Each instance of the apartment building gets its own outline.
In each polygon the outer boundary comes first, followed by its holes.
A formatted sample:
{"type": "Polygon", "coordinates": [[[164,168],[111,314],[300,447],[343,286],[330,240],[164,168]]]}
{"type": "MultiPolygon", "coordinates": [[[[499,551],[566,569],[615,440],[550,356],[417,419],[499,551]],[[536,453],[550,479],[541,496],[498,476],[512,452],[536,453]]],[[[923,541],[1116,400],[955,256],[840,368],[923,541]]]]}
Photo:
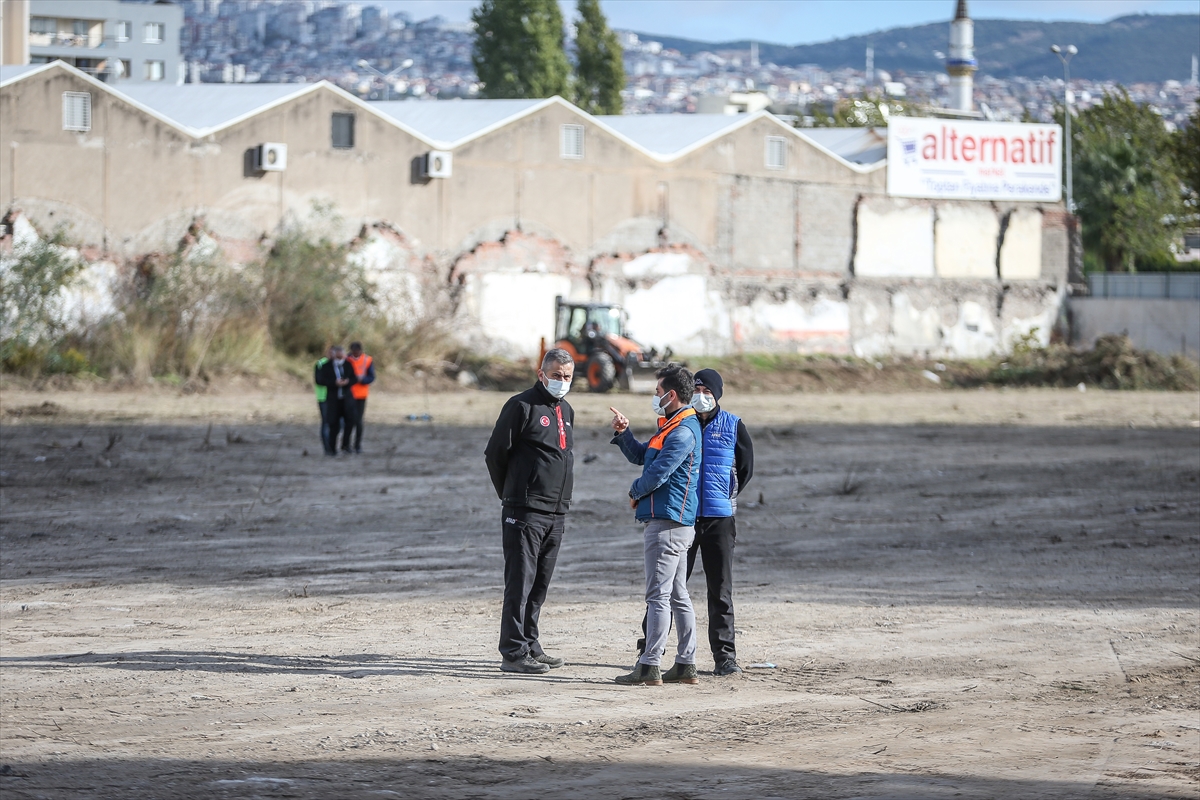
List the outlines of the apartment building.
{"type": "Polygon", "coordinates": [[[29,58],[31,64],[42,64],[60,60],[99,80],[113,84],[136,83],[182,83],[184,74],[180,38],[184,15],[183,8],[167,0],[151,2],[123,2],[119,0],[29,0],[29,58]]]}

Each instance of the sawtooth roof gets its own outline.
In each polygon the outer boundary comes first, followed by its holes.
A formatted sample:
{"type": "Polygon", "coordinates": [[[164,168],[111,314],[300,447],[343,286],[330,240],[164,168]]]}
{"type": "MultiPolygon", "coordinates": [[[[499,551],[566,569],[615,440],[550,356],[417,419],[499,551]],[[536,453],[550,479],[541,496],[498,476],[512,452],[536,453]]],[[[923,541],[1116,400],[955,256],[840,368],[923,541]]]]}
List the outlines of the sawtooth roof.
{"type": "Polygon", "coordinates": [[[780,128],[804,139],[856,171],[872,171],[886,160],[886,130],[858,128],[793,129],[763,110],[750,115],[694,114],[591,116],[560,98],[514,100],[391,101],[367,103],[326,82],[311,84],[127,84],[116,87],[100,82],[59,60],[50,64],[0,67],[0,85],[9,83],[48,68],[66,69],[100,88],[137,105],[194,136],[205,135],[299,95],[323,86],[345,96],[347,100],[388,120],[433,145],[451,148],[550,104],[561,103],[659,161],[670,161],[751,121],[764,117],[776,120],[780,128]]]}
{"type": "Polygon", "coordinates": [[[457,143],[475,136],[546,104],[546,99],[519,99],[467,100],[457,99],[445,101],[386,101],[369,103],[372,109],[414,131],[427,139],[450,147],[457,143]]]}
{"type": "Polygon", "coordinates": [[[187,129],[199,133],[223,127],[234,121],[254,114],[264,108],[311,89],[316,85],[286,84],[195,84],[169,85],[157,84],[130,84],[111,87],[116,94],[124,96],[187,129]]]}
{"type": "Polygon", "coordinates": [[[650,114],[646,115],[606,115],[595,118],[658,157],[668,157],[688,149],[745,121],[747,116],[717,114],[650,114]]]}
{"type": "Polygon", "coordinates": [[[797,133],[822,148],[853,164],[864,165],[874,165],[886,159],[887,151],[887,138],[886,129],[864,128],[805,128],[797,129],[797,133]]]}

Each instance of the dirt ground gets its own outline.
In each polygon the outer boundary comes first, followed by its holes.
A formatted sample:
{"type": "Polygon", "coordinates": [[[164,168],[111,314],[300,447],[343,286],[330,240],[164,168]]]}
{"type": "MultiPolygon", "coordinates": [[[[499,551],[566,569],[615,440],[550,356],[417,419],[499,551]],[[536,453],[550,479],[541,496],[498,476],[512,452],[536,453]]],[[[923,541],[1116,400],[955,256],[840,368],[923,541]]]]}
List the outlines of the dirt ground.
{"type": "MultiPolygon", "coordinates": [[[[621,499],[635,474],[601,430],[608,402],[617,402],[644,437],[651,419],[647,397],[571,397],[579,409],[575,503],[542,623],[544,645],[569,663],[541,678],[499,673],[496,647],[501,586],[500,513],[481,461],[487,430],[505,396],[482,393],[372,397],[362,458],[320,458],[312,396],[295,392],[206,395],[9,391],[0,396],[0,791],[3,798],[658,798],[1195,798],[1200,792],[1200,398],[1193,394],[1038,391],[730,397],[727,406],[746,417],[757,446],[756,474],[739,508],[735,606],[742,665],[775,664],[692,686],[621,688],[611,681],[633,663],[642,576],[640,532],[621,499]]],[[[702,632],[707,624],[700,568],[690,583],[702,632]]],[[[700,667],[712,669],[702,635],[700,667]]]]}

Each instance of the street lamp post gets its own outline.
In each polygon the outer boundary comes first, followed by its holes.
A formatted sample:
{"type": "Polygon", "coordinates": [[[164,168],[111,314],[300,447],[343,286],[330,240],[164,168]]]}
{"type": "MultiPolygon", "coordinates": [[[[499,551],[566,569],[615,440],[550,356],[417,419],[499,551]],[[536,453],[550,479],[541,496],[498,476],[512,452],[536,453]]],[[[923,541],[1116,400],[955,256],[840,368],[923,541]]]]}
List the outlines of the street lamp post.
{"type": "Polygon", "coordinates": [[[391,85],[391,80],[401,72],[413,65],[413,59],[405,59],[397,68],[386,74],[373,67],[365,59],[361,59],[356,62],[356,66],[366,69],[378,76],[382,79],[385,85],[385,99],[390,100],[391,85]]]}
{"type": "Polygon", "coordinates": [[[1073,93],[1069,87],[1069,60],[1079,51],[1075,45],[1068,45],[1065,49],[1055,44],[1049,49],[1059,58],[1064,68],[1064,104],[1065,122],[1067,210],[1074,215],[1075,209],[1073,198],[1073,175],[1072,152],[1071,119],[1071,105],[1073,101],[1073,93]]]}

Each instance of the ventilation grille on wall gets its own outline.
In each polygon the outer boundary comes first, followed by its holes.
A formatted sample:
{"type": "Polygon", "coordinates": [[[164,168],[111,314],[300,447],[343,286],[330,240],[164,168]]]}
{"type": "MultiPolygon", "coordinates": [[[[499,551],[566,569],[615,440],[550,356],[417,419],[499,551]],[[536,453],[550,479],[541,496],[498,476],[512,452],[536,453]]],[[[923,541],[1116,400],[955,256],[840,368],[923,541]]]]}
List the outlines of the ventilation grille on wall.
{"type": "Polygon", "coordinates": [[[570,124],[563,124],[560,129],[560,154],[563,159],[582,159],[584,155],[584,129],[582,125],[570,124]]]}
{"type": "Polygon", "coordinates": [[[63,92],[63,129],[71,131],[90,131],[91,125],[91,93],[69,92],[63,92]]]}

